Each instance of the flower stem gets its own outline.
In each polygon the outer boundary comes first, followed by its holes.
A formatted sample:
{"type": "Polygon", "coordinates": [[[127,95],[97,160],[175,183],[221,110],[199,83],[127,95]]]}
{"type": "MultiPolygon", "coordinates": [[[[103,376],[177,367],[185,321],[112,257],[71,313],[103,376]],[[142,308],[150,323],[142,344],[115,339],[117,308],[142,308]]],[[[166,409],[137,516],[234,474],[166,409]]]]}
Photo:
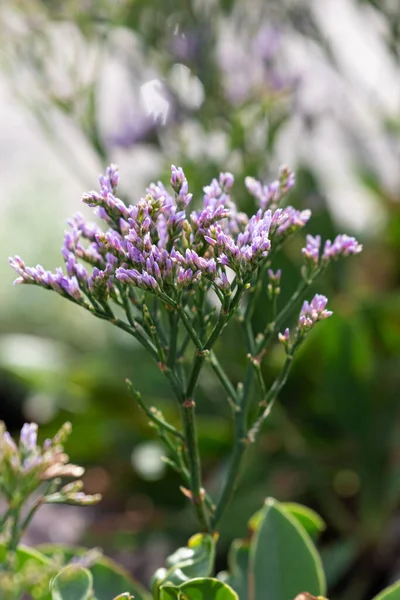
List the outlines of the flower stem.
{"type": "Polygon", "coordinates": [[[204,532],[210,531],[209,519],[205,507],[205,494],[201,484],[201,467],[195,417],[195,403],[191,398],[187,398],[183,404],[183,416],[185,435],[190,468],[190,476],[191,498],[200,524],[204,532]]]}
{"type": "Polygon", "coordinates": [[[248,441],[246,437],[245,419],[242,408],[237,407],[235,418],[235,442],[221,495],[218,501],[211,524],[213,532],[215,530],[222,516],[234,493],[236,488],[240,473],[240,469],[245,452],[248,446],[248,441]]]}
{"type": "Polygon", "coordinates": [[[148,408],[141,398],[141,394],[134,389],[130,380],[126,379],[127,386],[130,392],[139,405],[142,410],[148,417],[157,427],[162,429],[181,440],[184,440],[184,435],[173,426],[162,418],[160,412],[154,409],[148,408]]]}

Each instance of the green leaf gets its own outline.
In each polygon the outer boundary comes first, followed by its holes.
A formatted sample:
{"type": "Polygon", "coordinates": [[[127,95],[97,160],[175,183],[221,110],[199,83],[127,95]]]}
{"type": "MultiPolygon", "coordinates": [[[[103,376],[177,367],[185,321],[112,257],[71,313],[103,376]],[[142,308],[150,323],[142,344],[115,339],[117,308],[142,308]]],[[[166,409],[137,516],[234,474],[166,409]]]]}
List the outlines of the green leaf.
{"type": "Polygon", "coordinates": [[[195,578],[178,586],[166,585],[161,587],[160,592],[160,600],[239,600],[238,595],[225,583],[213,578],[195,578]]]}
{"type": "Polygon", "coordinates": [[[216,537],[208,534],[196,534],[190,538],[186,547],[182,547],[167,558],[166,562],[167,568],[161,568],[157,570],[153,577],[151,586],[155,597],[157,597],[157,589],[163,584],[168,582],[172,584],[177,585],[197,577],[208,577],[214,570],[216,537]]]}
{"type": "Polygon", "coordinates": [[[323,532],[326,528],[326,524],[322,518],[313,510],[307,507],[297,503],[281,503],[280,506],[287,512],[295,518],[299,523],[313,539],[317,538],[319,534],[323,532]]]}
{"type": "Polygon", "coordinates": [[[384,590],[379,594],[372,600],[400,600],[400,581],[398,581],[398,582],[389,587],[384,590]]]}
{"type": "Polygon", "coordinates": [[[229,573],[224,572],[218,574],[218,578],[232,587],[238,595],[241,600],[248,600],[249,574],[249,564],[250,542],[243,540],[235,540],[231,545],[228,558],[229,573]]]}
{"type": "MultiPolygon", "coordinates": [[[[109,600],[119,594],[128,593],[134,596],[135,600],[150,600],[151,597],[149,593],[142,585],[137,582],[119,565],[107,557],[99,556],[93,562],[87,565],[93,577],[93,582],[94,594],[98,600],[109,600]]],[[[63,555],[65,563],[76,557],[85,563],[85,557],[88,553],[86,549],[54,545],[52,544],[47,544],[38,547],[44,555],[50,556],[63,555]]]]}
{"type": "Polygon", "coordinates": [[[86,569],[81,566],[76,564],[72,564],[65,567],[53,578],[50,584],[50,588],[52,596],[52,600],[88,600],[93,592],[92,584],[93,580],[91,573],[86,569]]]}
{"type": "Polygon", "coordinates": [[[285,600],[295,597],[304,590],[316,596],[325,594],[326,585],[320,558],[310,538],[298,521],[283,508],[279,503],[272,499],[267,499],[264,508],[264,516],[252,540],[250,551],[250,600],[263,600],[270,597],[276,600],[285,600]]]}
{"type": "MultiPolygon", "coordinates": [[[[314,539],[318,536],[318,534],[325,530],[326,525],[322,518],[313,510],[307,507],[297,503],[280,503],[280,507],[295,518],[310,536],[314,539]]],[[[264,516],[264,508],[262,508],[251,517],[249,521],[249,528],[253,531],[257,530],[264,516]]]]}

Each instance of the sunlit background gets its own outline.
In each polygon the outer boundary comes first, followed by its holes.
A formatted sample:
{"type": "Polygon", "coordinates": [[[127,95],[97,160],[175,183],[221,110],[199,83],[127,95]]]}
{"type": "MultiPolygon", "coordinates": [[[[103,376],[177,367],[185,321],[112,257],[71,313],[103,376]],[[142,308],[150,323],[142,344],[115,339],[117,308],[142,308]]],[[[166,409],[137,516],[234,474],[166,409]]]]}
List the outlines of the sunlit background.
{"type": "MultiPolygon", "coordinates": [[[[163,450],[123,387],[128,375],[146,398],[176,419],[168,390],[141,349],[117,331],[52,294],[30,287],[12,287],[14,275],[7,263],[8,255],[19,254],[29,263],[53,268],[62,263],[60,250],[66,219],[75,212],[91,213],[79,200],[83,192],[97,187],[97,176],[110,161],[119,164],[124,198],[135,203],[151,179],[167,178],[170,163],[182,165],[196,198],[219,171],[231,170],[236,176],[236,197],[244,210],[252,208],[243,184],[245,175],[274,179],[279,164],[288,163],[297,173],[297,185],[289,200],[298,208],[312,207],[314,218],[307,231],[330,237],[341,231],[358,236],[366,248],[362,256],[331,269],[317,289],[329,295],[336,318],[318,327],[303,347],[279,404],[249,457],[237,497],[222,524],[219,567],[224,568],[226,549],[233,537],[246,534],[246,521],[266,495],[304,502],[319,511],[329,526],[321,541],[332,600],[364,600],[400,575],[400,9],[398,1],[314,0],[207,0],[58,0],[2,0],[0,8],[0,138],[1,142],[0,297],[0,416],[13,431],[26,420],[36,420],[48,434],[68,418],[75,428],[69,447],[71,458],[87,465],[86,490],[104,494],[104,502],[97,509],[49,508],[40,512],[28,533],[27,542],[56,541],[101,546],[145,582],[175,547],[186,540],[195,526],[175,474],[162,461],[163,450]]],[[[199,420],[207,486],[214,491],[223,472],[231,441],[230,422],[211,373],[201,379],[199,420]]],[[[237,330],[223,336],[216,350],[234,379],[244,366],[237,330]]],[[[285,275],[282,296],[291,294],[300,266],[301,239],[289,245],[282,260],[285,275]]],[[[272,379],[282,356],[272,353],[266,373],[272,379]]]]}

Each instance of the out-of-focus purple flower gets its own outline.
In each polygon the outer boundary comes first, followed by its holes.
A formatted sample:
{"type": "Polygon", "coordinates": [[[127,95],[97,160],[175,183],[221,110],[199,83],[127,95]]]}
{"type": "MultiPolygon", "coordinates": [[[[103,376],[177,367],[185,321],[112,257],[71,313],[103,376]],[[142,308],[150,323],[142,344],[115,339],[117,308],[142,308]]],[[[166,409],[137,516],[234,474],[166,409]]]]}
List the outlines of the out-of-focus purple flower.
{"type": "Polygon", "coordinates": [[[322,258],[325,261],[327,261],[342,257],[360,253],[362,250],[362,245],[358,243],[356,239],[345,234],[342,234],[337,236],[333,242],[329,240],[326,241],[322,258]]]}
{"type": "Polygon", "coordinates": [[[176,168],[174,164],[171,167],[171,185],[176,194],[175,199],[179,210],[185,209],[190,202],[192,198],[192,194],[188,192],[188,183],[183,171],[181,167],[176,168]]]}
{"type": "Polygon", "coordinates": [[[267,185],[262,185],[261,182],[252,177],[245,177],[245,184],[250,194],[257,199],[262,210],[264,210],[278,206],[284,195],[294,186],[295,182],[294,173],[286,166],[281,166],[279,172],[279,179],[267,185]]]}
{"type": "Polygon", "coordinates": [[[37,444],[37,433],[38,427],[36,423],[25,423],[21,429],[20,438],[20,447],[28,451],[32,451],[36,450],[37,444]]]}
{"type": "Polygon", "coordinates": [[[319,255],[321,243],[321,236],[318,235],[314,237],[314,236],[308,234],[306,237],[306,246],[302,249],[302,253],[307,260],[314,264],[318,264],[319,260],[319,255]]]}
{"type": "Polygon", "coordinates": [[[298,78],[296,74],[278,66],[279,51],[283,34],[274,27],[264,27],[249,38],[240,31],[232,31],[222,38],[217,48],[217,58],[221,71],[221,81],[227,97],[232,104],[239,105],[250,99],[256,100],[285,92],[290,93],[296,85],[298,78]]]}
{"type": "Polygon", "coordinates": [[[263,186],[259,181],[252,177],[245,177],[245,184],[250,194],[257,199],[259,203],[262,210],[264,210],[278,198],[279,186],[279,182],[277,181],[273,182],[267,186],[263,186]]]}
{"type": "Polygon", "coordinates": [[[290,338],[290,329],[288,328],[286,328],[284,332],[285,333],[279,333],[278,336],[279,341],[286,346],[289,342],[290,338]]]}
{"type": "Polygon", "coordinates": [[[129,148],[149,138],[154,131],[158,126],[157,121],[152,117],[146,114],[142,114],[133,116],[123,115],[120,123],[112,133],[107,136],[107,140],[111,147],[129,148]]]}
{"type": "Polygon", "coordinates": [[[268,269],[268,279],[269,281],[267,286],[268,296],[270,300],[279,295],[280,291],[281,269],[278,269],[275,274],[272,269],[268,269]]]}
{"type": "Polygon", "coordinates": [[[311,211],[307,209],[301,211],[297,210],[290,206],[288,206],[280,212],[276,221],[276,236],[285,237],[296,232],[305,226],[311,216],[311,211]]]}
{"type": "Polygon", "coordinates": [[[273,26],[264,26],[257,34],[253,43],[253,49],[255,54],[265,61],[271,61],[276,54],[280,46],[282,39],[282,31],[273,26]]]}
{"type": "Polygon", "coordinates": [[[282,165],[279,170],[279,184],[281,196],[285,194],[295,185],[295,175],[293,171],[286,165],[282,165]]]}
{"type": "Polygon", "coordinates": [[[103,196],[103,197],[107,197],[108,193],[114,194],[118,185],[119,177],[118,168],[115,164],[111,164],[106,170],[106,174],[104,176],[100,174],[99,179],[103,196]]]}
{"type": "Polygon", "coordinates": [[[299,317],[298,324],[298,328],[301,333],[305,333],[318,321],[328,318],[333,314],[332,311],[326,310],[326,307],[328,300],[325,296],[316,294],[311,302],[305,301],[303,304],[299,317]]]}
{"type": "MultiPolygon", "coordinates": [[[[35,423],[27,423],[22,426],[18,447],[5,428],[4,423],[0,422],[0,462],[2,466],[2,479],[0,483],[1,491],[10,507],[18,494],[19,503],[25,501],[39,487],[44,480],[53,480],[60,477],[78,478],[85,472],[82,467],[69,463],[68,455],[64,451],[63,444],[71,429],[70,423],[66,423],[53,438],[46,440],[42,447],[37,445],[37,432],[38,428],[35,423]]],[[[58,502],[68,502],[67,493],[79,492],[83,486],[82,481],[77,481],[66,484],[57,495],[64,494],[64,499],[59,498],[58,502]]],[[[89,503],[84,497],[74,496],[75,504],[85,504],[89,503]]],[[[43,502],[54,501],[49,497],[45,492],[43,502]]],[[[100,500],[98,495],[92,502],[100,500]]]]}
{"type": "Polygon", "coordinates": [[[281,277],[282,273],[281,269],[278,269],[275,273],[272,269],[268,269],[268,277],[270,281],[275,283],[279,284],[281,277]]]}

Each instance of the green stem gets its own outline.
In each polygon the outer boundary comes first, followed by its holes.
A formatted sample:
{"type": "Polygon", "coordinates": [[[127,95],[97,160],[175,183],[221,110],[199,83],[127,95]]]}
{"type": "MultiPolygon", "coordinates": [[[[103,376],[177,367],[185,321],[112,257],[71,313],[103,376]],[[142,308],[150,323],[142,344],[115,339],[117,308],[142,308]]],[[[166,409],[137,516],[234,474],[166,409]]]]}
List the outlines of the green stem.
{"type": "Polygon", "coordinates": [[[117,317],[109,321],[117,327],[123,330],[133,336],[136,340],[140,342],[155,360],[158,361],[158,353],[156,348],[152,342],[150,341],[137,322],[135,322],[135,326],[132,327],[117,317]]]}
{"type": "Polygon", "coordinates": [[[205,507],[204,499],[205,494],[201,484],[201,467],[195,417],[195,403],[189,396],[183,404],[183,418],[187,448],[187,452],[189,460],[190,470],[190,483],[191,499],[195,509],[198,519],[203,531],[210,531],[209,519],[205,507]]]}
{"type": "Polygon", "coordinates": [[[135,320],[133,316],[132,310],[131,303],[128,297],[127,293],[125,293],[122,289],[121,291],[121,296],[123,300],[123,304],[125,313],[127,317],[128,321],[131,326],[131,327],[135,327],[135,320]]]}
{"type": "Polygon", "coordinates": [[[194,329],[190,319],[186,313],[184,307],[179,304],[177,308],[179,314],[186,329],[188,334],[192,340],[194,344],[199,350],[203,350],[203,345],[201,340],[194,329]]]}
{"type": "MultiPolygon", "coordinates": [[[[189,488],[191,484],[190,473],[185,464],[182,454],[181,447],[177,447],[169,440],[167,435],[164,432],[160,431],[159,435],[167,447],[170,451],[173,457],[174,461],[168,461],[168,464],[176,471],[180,474],[185,484],[189,488]]],[[[215,506],[212,500],[209,495],[205,491],[204,497],[204,501],[211,514],[215,511],[215,506]]]]}
{"type": "MultiPolygon", "coordinates": [[[[252,385],[254,368],[252,363],[248,363],[246,370],[245,377],[240,398],[236,397],[236,401],[234,421],[234,446],[221,494],[212,520],[212,529],[215,530],[222,516],[234,493],[237,485],[240,474],[241,466],[246,450],[249,444],[249,440],[246,434],[247,426],[247,416],[249,400],[251,396],[251,389],[252,385]]],[[[251,361],[255,349],[255,343],[254,336],[251,325],[251,310],[246,311],[245,316],[241,320],[246,342],[246,347],[251,361]]]]}
{"type": "Polygon", "coordinates": [[[160,412],[147,407],[147,405],[143,401],[140,393],[135,390],[134,389],[130,380],[126,379],[127,386],[130,392],[140,407],[152,422],[156,424],[160,428],[164,430],[174,436],[183,441],[185,436],[173,426],[169,423],[159,416],[160,412]]]}
{"type": "Polygon", "coordinates": [[[256,348],[256,354],[258,354],[267,347],[273,337],[278,331],[287,316],[311,284],[313,280],[319,272],[312,276],[312,278],[302,281],[286,305],[278,314],[275,320],[268,324],[264,331],[262,338],[256,348]]]}
{"type": "Polygon", "coordinates": [[[0,518],[0,531],[2,530],[10,516],[11,512],[11,509],[7,509],[4,513],[0,518]]]}
{"type": "Polygon", "coordinates": [[[240,473],[240,469],[244,455],[248,446],[248,439],[246,438],[245,423],[245,416],[241,407],[237,407],[235,418],[235,444],[228,468],[223,488],[214,513],[211,525],[214,532],[222,516],[234,493],[236,488],[240,473]]]}
{"type": "Polygon", "coordinates": [[[170,338],[168,355],[167,362],[167,366],[171,368],[174,366],[176,358],[177,352],[178,330],[178,320],[179,316],[176,311],[169,312],[170,328],[170,338]]]}
{"type": "Polygon", "coordinates": [[[270,413],[277,397],[280,391],[286,382],[294,359],[294,352],[297,346],[295,343],[290,352],[287,356],[281,372],[272,385],[264,400],[260,404],[260,409],[259,414],[248,433],[248,436],[251,441],[254,441],[263,423],[270,413]]]}
{"type": "Polygon", "coordinates": [[[210,350],[209,361],[213,369],[219,380],[225,389],[229,397],[237,404],[238,398],[237,393],[233,385],[229,379],[223,368],[219,362],[217,357],[213,351],[210,350]]]}
{"type": "Polygon", "coordinates": [[[8,552],[12,553],[16,552],[19,543],[20,537],[19,518],[20,520],[20,507],[12,509],[10,515],[12,519],[11,537],[7,549],[8,552]]]}

